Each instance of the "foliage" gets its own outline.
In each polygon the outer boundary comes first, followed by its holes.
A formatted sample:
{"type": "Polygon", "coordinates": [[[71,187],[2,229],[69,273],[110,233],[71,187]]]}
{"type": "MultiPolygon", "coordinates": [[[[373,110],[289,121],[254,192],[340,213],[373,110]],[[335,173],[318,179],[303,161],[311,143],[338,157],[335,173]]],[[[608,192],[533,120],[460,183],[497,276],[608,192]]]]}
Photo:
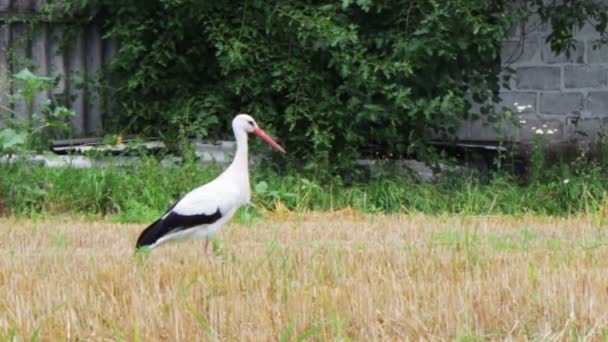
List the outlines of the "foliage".
{"type": "Polygon", "coordinates": [[[596,31],[602,33],[598,43],[607,43],[606,30],[608,22],[607,4],[601,1],[591,0],[563,1],[555,1],[549,2],[541,0],[533,0],[529,2],[537,9],[537,12],[543,21],[550,23],[554,29],[549,34],[546,39],[550,44],[552,49],[556,52],[564,52],[568,54],[570,49],[574,48],[574,34],[577,29],[581,29],[585,23],[589,23],[593,25],[596,31]]]}
{"type": "Polygon", "coordinates": [[[45,19],[71,23],[67,29],[81,27],[94,20],[101,23],[106,36],[118,39],[121,43],[117,56],[107,71],[105,79],[113,81],[114,122],[105,125],[121,131],[162,135],[167,142],[178,142],[183,135],[216,138],[230,138],[230,120],[236,111],[249,112],[279,137],[290,152],[291,163],[301,164],[318,176],[351,169],[354,158],[363,154],[384,157],[412,155],[431,162],[436,155],[429,142],[434,137],[450,137],[463,119],[477,119],[480,113],[492,118],[492,101],[498,100],[501,42],[510,28],[535,14],[553,25],[548,40],[556,51],[567,50],[572,46],[572,33],[587,20],[595,20],[597,30],[606,31],[606,5],[593,0],[563,1],[521,0],[517,1],[471,0],[396,0],[382,1],[360,0],[324,1],[294,0],[283,1],[235,0],[220,2],[185,0],[127,1],[107,0],[55,0],[47,3],[45,19]],[[467,99],[485,104],[479,113],[469,113],[471,106],[467,99]]]}
{"type": "Polygon", "coordinates": [[[498,56],[500,41],[511,24],[501,2],[460,0],[452,1],[347,1],[337,2],[285,1],[277,2],[247,1],[209,2],[174,0],[157,1],[59,1],[47,7],[57,17],[92,18],[95,11],[104,22],[106,34],[118,38],[122,43],[117,58],[111,65],[111,73],[119,80],[115,98],[119,108],[115,112],[124,113],[115,124],[131,131],[159,132],[169,138],[183,126],[192,126],[212,137],[226,137],[231,116],[237,111],[249,112],[283,140],[294,160],[315,160],[305,165],[310,168],[344,169],[359,154],[381,151],[386,155],[429,154],[427,142],[432,135],[453,132],[459,119],[465,117],[467,107],[463,98],[469,87],[475,90],[477,98],[486,98],[497,90],[498,56]],[[71,6],[56,6],[68,2],[71,6]]]}
{"type": "Polygon", "coordinates": [[[44,143],[47,131],[51,129],[66,130],[68,127],[64,120],[69,117],[74,115],[73,111],[61,106],[54,105],[50,99],[46,99],[34,108],[34,102],[37,96],[55,88],[50,78],[36,75],[26,68],[15,74],[13,80],[16,91],[10,98],[9,105],[0,107],[0,119],[3,124],[0,130],[0,155],[24,155],[39,147],[44,143]],[[27,118],[17,117],[15,113],[10,107],[19,103],[32,110],[27,118]]]}

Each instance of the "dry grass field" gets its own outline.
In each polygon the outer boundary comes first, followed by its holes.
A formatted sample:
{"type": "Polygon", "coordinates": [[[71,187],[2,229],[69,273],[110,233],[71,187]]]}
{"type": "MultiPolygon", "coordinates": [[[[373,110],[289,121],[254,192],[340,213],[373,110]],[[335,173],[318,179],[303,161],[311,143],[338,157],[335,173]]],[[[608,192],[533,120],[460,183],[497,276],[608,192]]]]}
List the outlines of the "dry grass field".
{"type": "Polygon", "coordinates": [[[346,211],[332,214],[278,214],[252,224],[229,224],[219,235],[214,254],[202,255],[203,241],[166,245],[147,255],[133,255],[134,240],[144,225],[99,223],[53,219],[48,221],[0,220],[0,339],[59,341],[72,340],[211,341],[294,341],[310,339],[319,341],[426,340],[602,340],[608,337],[608,229],[595,218],[490,217],[366,216],[346,211]]]}

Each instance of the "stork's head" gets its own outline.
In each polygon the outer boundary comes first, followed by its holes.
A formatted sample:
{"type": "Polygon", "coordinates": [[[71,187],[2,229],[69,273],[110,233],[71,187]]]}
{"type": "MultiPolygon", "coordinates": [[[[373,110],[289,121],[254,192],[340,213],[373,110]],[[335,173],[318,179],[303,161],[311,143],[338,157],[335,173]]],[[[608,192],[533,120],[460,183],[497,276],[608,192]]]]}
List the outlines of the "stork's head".
{"type": "Polygon", "coordinates": [[[238,114],[234,119],[232,123],[234,132],[236,132],[240,130],[253,134],[259,137],[267,143],[285,154],[285,149],[281,146],[271,137],[263,130],[259,127],[254,119],[250,115],[246,114],[238,114]]]}

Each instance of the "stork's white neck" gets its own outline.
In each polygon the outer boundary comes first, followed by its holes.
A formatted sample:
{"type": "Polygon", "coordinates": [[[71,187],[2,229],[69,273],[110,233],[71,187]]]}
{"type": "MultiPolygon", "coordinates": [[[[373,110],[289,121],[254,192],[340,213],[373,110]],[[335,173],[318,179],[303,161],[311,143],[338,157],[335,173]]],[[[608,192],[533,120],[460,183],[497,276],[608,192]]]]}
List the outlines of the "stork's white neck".
{"type": "Polygon", "coordinates": [[[227,171],[230,170],[230,172],[238,173],[242,177],[248,177],[248,135],[244,130],[240,129],[235,129],[234,131],[236,143],[236,152],[233,160],[227,171]]]}

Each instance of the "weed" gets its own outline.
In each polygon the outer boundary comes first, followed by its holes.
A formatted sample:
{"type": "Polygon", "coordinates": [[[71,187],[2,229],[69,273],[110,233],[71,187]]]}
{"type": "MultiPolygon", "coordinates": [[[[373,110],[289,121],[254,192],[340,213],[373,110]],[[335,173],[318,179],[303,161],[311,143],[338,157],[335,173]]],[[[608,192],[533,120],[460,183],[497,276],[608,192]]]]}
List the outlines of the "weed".
{"type": "Polygon", "coordinates": [[[215,341],[219,340],[215,333],[213,331],[209,324],[200,313],[195,310],[188,304],[186,304],[186,307],[187,311],[191,313],[200,327],[205,333],[208,337],[215,341]]]}
{"type": "Polygon", "coordinates": [[[68,241],[67,237],[64,232],[60,232],[56,237],[50,250],[55,253],[66,249],[68,246],[68,241]]]}
{"type": "MultiPolygon", "coordinates": [[[[48,129],[67,130],[68,126],[64,120],[74,115],[73,111],[61,106],[54,104],[51,100],[47,99],[24,119],[15,116],[9,106],[0,106],[0,118],[4,124],[0,131],[0,154],[9,157],[15,156],[21,157],[43,146],[48,136],[48,129]]],[[[26,68],[15,74],[12,78],[17,92],[10,97],[10,105],[23,101],[26,108],[33,108],[34,99],[39,95],[55,88],[52,78],[36,75],[26,68]]]]}
{"type": "Polygon", "coordinates": [[[291,338],[293,334],[293,331],[294,327],[293,322],[289,322],[289,324],[282,329],[281,332],[279,339],[280,342],[287,342],[291,341],[291,338]]]}
{"type": "Polygon", "coordinates": [[[144,246],[137,248],[135,254],[138,259],[140,262],[144,260],[145,260],[145,258],[151,255],[152,250],[153,249],[148,246],[144,246]]]}
{"type": "Polygon", "coordinates": [[[537,266],[532,262],[531,261],[528,265],[528,279],[531,285],[530,286],[529,299],[530,297],[531,302],[536,303],[538,298],[538,284],[539,282],[537,274],[537,266]]]}
{"type": "Polygon", "coordinates": [[[250,206],[246,206],[239,209],[235,215],[235,220],[240,223],[246,224],[250,224],[259,222],[263,220],[263,217],[259,211],[254,207],[250,206]]]}
{"type": "Polygon", "coordinates": [[[553,238],[551,238],[546,240],[546,244],[548,249],[552,251],[559,251],[563,246],[563,244],[561,240],[553,238]]]}
{"type": "Polygon", "coordinates": [[[510,234],[497,234],[493,233],[488,235],[488,239],[492,244],[495,249],[500,250],[520,250],[521,244],[510,234]]]}
{"type": "Polygon", "coordinates": [[[472,232],[468,229],[451,229],[443,232],[436,232],[431,235],[431,240],[432,244],[445,246],[460,250],[472,248],[479,240],[479,236],[476,232],[472,232]]]}
{"type": "Polygon", "coordinates": [[[534,240],[538,237],[538,233],[526,227],[520,230],[519,234],[502,234],[490,233],[488,236],[489,241],[490,241],[495,249],[500,250],[510,250],[529,251],[529,243],[534,240]]]}
{"type": "Polygon", "coordinates": [[[585,237],[578,242],[578,246],[583,250],[591,250],[608,245],[608,237],[585,237]]]}

